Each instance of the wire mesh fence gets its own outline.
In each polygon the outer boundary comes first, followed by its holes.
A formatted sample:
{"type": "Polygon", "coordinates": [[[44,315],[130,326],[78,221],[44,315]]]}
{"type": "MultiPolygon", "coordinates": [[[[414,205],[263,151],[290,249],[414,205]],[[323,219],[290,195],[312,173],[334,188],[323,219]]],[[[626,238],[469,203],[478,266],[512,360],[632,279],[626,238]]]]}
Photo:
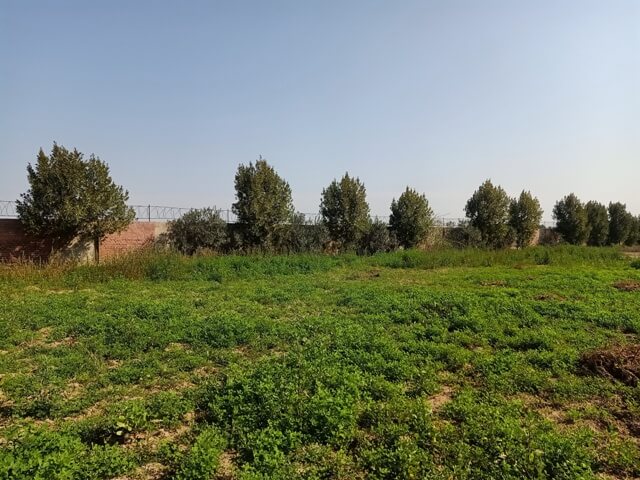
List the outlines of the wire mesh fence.
{"type": "MultiPolygon", "coordinates": [[[[133,209],[135,213],[137,221],[168,221],[177,219],[181,217],[186,213],[192,210],[193,208],[150,205],[129,205],[133,209]]],[[[453,228],[465,225],[468,221],[468,219],[456,217],[448,217],[436,216],[434,219],[434,226],[438,228],[453,228]]],[[[0,201],[0,217],[11,218],[17,218],[16,201],[0,201]]],[[[214,207],[221,219],[228,223],[237,223],[237,217],[231,209],[218,209],[214,207]]],[[[299,212],[298,214],[305,223],[310,224],[320,223],[322,217],[317,213],[309,213],[299,212]]],[[[388,225],[390,218],[388,215],[373,215],[371,220],[382,222],[388,225]]],[[[544,221],[541,225],[548,228],[554,228],[555,222],[544,221]]]]}

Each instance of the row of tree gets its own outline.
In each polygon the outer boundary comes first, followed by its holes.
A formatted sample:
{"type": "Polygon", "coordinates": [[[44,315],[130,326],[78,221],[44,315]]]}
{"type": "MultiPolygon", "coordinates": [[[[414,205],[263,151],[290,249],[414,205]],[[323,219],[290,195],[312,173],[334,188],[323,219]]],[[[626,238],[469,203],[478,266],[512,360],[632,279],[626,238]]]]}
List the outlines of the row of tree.
{"type": "MultiPolygon", "coordinates": [[[[398,247],[411,248],[425,241],[434,224],[434,215],[425,196],[408,187],[391,205],[389,225],[371,219],[364,184],[356,177],[346,174],[323,189],[320,204],[320,222],[311,225],[294,210],[290,186],[263,158],[253,163],[239,165],[235,178],[236,200],[232,207],[238,223],[230,229],[213,209],[192,210],[180,219],[171,223],[168,238],[177,249],[189,254],[204,248],[273,251],[352,250],[366,254],[398,247]]],[[[123,230],[135,219],[134,211],[127,206],[128,192],[113,182],[106,164],[92,154],[88,159],[75,149],[71,151],[54,143],[50,156],[40,150],[35,166],[29,164],[27,169],[30,188],[17,202],[17,212],[28,232],[54,239],[58,246],[77,238],[94,242],[98,259],[100,242],[106,235],[123,230]]],[[[526,190],[513,199],[500,187],[487,180],[472,195],[464,208],[469,222],[460,226],[464,231],[467,244],[496,248],[529,246],[538,230],[543,213],[537,198],[526,190]]],[[[557,231],[565,242],[574,244],[605,245],[632,244],[640,241],[640,219],[629,213],[623,203],[610,203],[608,208],[596,202],[581,203],[573,193],[556,203],[553,212],[557,231]]]]}

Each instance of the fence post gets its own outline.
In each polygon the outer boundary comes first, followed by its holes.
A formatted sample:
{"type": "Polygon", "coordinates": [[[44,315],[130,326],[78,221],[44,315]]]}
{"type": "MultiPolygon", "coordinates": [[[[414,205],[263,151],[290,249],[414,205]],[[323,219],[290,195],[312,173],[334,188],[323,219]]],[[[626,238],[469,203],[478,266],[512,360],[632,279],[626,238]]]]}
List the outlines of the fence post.
{"type": "Polygon", "coordinates": [[[148,205],[148,222],[151,222],[151,207],[152,206],[148,205]]]}

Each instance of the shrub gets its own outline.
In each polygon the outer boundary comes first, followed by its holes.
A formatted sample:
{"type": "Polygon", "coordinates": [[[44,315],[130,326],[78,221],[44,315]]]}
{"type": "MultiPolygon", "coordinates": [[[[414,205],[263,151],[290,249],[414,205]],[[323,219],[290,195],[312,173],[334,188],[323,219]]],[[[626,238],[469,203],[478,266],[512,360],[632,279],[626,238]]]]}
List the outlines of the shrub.
{"type": "Polygon", "coordinates": [[[183,254],[192,255],[198,251],[204,249],[208,249],[218,251],[223,247],[227,239],[227,226],[220,216],[219,211],[209,208],[191,210],[180,218],[169,223],[168,234],[168,238],[171,245],[183,254]]]}
{"type": "Polygon", "coordinates": [[[388,252],[394,249],[396,245],[395,238],[392,237],[386,224],[380,221],[373,221],[370,225],[365,233],[360,240],[360,243],[358,249],[358,253],[368,255],[383,252],[388,252]]]}
{"type": "Polygon", "coordinates": [[[280,234],[276,242],[278,251],[286,253],[322,253],[325,244],[329,239],[328,231],[325,225],[320,222],[316,222],[306,221],[304,214],[295,214],[292,218],[291,223],[281,230],[280,234]]]}
{"type": "Polygon", "coordinates": [[[512,240],[510,229],[508,224],[510,200],[505,191],[499,186],[494,186],[490,180],[486,180],[474,193],[465,206],[466,215],[469,219],[470,225],[479,231],[484,245],[493,248],[502,248],[508,246],[512,240]]]}
{"type": "Polygon", "coordinates": [[[433,212],[425,196],[419,194],[414,190],[407,187],[405,191],[400,196],[398,200],[393,199],[391,206],[390,226],[396,237],[399,244],[406,248],[416,247],[425,237],[433,224],[433,212]]]}
{"type": "Polygon", "coordinates": [[[555,204],[553,211],[553,216],[556,221],[556,229],[565,242],[576,245],[583,244],[587,238],[589,233],[588,227],[587,214],[586,210],[582,203],[575,194],[571,193],[555,204]]]}
{"type": "Polygon", "coordinates": [[[194,444],[189,452],[184,458],[174,478],[177,480],[207,480],[213,478],[219,463],[219,459],[220,455],[224,450],[226,443],[224,438],[220,432],[214,427],[209,427],[202,431],[198,436],[194,444]]]}

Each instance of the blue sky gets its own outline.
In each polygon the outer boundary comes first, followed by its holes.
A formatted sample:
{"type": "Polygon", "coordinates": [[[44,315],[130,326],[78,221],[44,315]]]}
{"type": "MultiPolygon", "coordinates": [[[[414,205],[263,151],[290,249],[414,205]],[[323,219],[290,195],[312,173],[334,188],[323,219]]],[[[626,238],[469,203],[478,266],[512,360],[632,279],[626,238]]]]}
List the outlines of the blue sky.
{"type": "Polygon", "coordinates": [[[636,0],[550,0],[334,1],[330,0],[250,1],[56,1],[0,0],[0,199],[14,199],[27,188],[25,168],[40,148],[50,149],[53,141],[97,155],[110,164],[114,178],[129,190],[132,203],[184,206],[228,206],[234,201],[233,178],[237,165],[264,156],[290,182],[297,210],[316,213],[322,188],[347,171],[365,181],[372,213],[387,215],[390,201],[409,185],[425,193],[437,214],[461,217],[467,197],[488,177],[514,195],[526,188],[539,197],[548,220],[555,200],[572,191],[584,200],[620,200],[640,214],[640,2],[636,0]]]}

